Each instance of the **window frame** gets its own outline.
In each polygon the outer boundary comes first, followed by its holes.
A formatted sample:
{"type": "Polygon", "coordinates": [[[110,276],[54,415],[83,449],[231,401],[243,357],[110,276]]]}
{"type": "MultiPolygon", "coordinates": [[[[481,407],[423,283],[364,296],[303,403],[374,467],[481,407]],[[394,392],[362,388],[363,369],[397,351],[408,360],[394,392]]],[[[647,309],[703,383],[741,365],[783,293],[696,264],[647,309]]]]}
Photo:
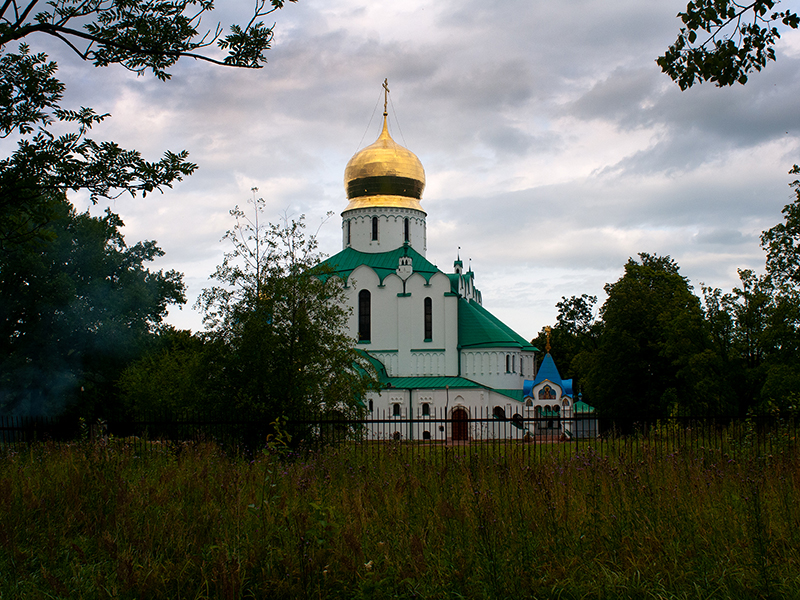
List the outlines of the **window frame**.
{"type": "Polygon", "coordinates": [[[423,310],[424,318],[424,335],[423,337],[425,342],[432,341],[433,335],[433,319],[432,300],[429,296],[424,299],[424,312],[423,310]]]}
{"type": "Polygon", "coordinates": [[[360,290],[358,297],[358,343],[369,343],[371,340],[371,294],[369,290],[360,290]]]}

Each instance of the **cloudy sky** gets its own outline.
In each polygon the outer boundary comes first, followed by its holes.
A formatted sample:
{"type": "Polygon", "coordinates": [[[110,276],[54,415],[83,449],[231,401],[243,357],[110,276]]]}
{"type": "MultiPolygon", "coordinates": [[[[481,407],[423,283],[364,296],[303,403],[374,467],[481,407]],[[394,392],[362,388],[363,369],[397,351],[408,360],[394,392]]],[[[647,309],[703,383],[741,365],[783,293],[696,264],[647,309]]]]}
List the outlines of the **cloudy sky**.
{"type": "MultiPolygon", "coordinates": [[[[348,158],[379,135],[383,78],[388,78],[391,91],[390,124],[393,137],[418,155],[426,170],[427,184],[422,203],[428,214],[428,258],[449,273],[460,245],[462,260],[470,260],[486,307],[528,339],[556,319],[555,303],[563,296],[597,294],[603,302],[603,284],[617,280],[628,257],[644,252],[671,255],[699,293],[700,283],[729,290],[736,282],[736,268],[763,268],[759,232],[781,221],[781,208],[792,198],[787,171],[800,157],[800,34],[786,33],[777,50],[778,60],[744,86],[722,90],[706,84],[682,93],[653,62],[676,37],[685,0],[576,0],[569,2],[446,0],[301,0],[276,14],[276,37],[265,68],[258,71],[228,69],[198,62],[181,62],[169,83],[133,75],[120,68],[94,69],[76,60],[53,41],[29,39],[35,50],[48,50],[60,63],[60,75],[68,87],[64,106],[86,105],[113,115],[95,134],[157,159],[164,150],[187,149],[199,172],[171,190],[142,199],[118,198],[110,206],[124,218],[126,240],[156,239],[167,254],[155,266],[183,271],[188,288],[189,305],[171,311],[170,322],[199,331],[202,317],[190,308],[227,246],[219,240],[233,223],[227,211],[236,204],[245,204],[255,186],[267,202],[269,219],[305,214],[314,231],[329,210],[336,214],[319,229],[320,249],[332,255],[341,249],[340,213],[346,204],[342,180],[348,158]]],[[[247,22],[253,2],[226,0],[214,15],[224,22],[247,22]]],[[[83,209],[86,198],[72,198],[83,209]]]]}

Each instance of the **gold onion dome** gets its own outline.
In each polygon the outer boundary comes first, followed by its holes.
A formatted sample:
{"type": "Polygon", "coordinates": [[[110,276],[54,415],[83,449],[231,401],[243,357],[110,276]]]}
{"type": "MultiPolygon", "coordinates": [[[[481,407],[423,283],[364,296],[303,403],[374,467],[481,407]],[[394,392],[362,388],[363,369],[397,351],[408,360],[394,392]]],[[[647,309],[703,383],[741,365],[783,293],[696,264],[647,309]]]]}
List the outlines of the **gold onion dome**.
{"type": "Polygon", "coordinates": [[[344,177],[344,183],[349,203],[345,210],[372,207],[396,207],[423,210],[420,203],[425,184],[425,174],[422,164],[416,155],[393,140],[388,132],[386,112],[382,132],[376,141],[354,155],[347,164],[344,177]]]}

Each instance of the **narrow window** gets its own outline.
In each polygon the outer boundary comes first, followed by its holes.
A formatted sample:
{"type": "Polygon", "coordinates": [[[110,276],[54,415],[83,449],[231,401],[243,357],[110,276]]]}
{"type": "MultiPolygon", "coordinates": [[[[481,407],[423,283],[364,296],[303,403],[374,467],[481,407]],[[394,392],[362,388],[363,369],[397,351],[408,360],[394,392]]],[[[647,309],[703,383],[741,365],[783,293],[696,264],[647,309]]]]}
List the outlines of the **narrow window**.
{"type": "Polygon", "coordinates": [[[514,355],[512,355],[512,367],[511,372],[516,372],[516,356],[514,355]]]}
{"type": "Polygon", "coordinates": [[[360,342],[369,342],[371,338],[371,296],[369,290],[363,290],[359,293],[358,314],[358,338],[360,342]]]}
{"type": "Polygon", "coordinates": [[[401,412],[400,405],[399,403],[394,403],[392,406],[392,416],[396,416],[397,417],[401,416],[401,412]]]}
{"type": "Polygon", "coordinates": [[[351,246],[351,222],[349,219],[346,223],[346,230],[347,246],[351,246]]]}
{"type": "Polygon", "coordinates": [[[373,401],[371,398],[368,402],[368,409],[371,414],[373,411],[374,406],[373,405],[373,401]]]}
{"type": "Polygon", "coordinates": [[[424,339],[428,341],[432,340],[432,301],[430,297],[426,297],[424,300],[424,339]]]}
{"type": "Polygon", "coordinates": [[[404,241],[407,242],[409,241],[409,219],[405,217],[404,224],[404,241]]]}
{"type": "Polygon", "coordinates": [[[378,217],[372,217],[372,238],[370,238],[374,241],[378,241],[378,217]]]}
{"type": "Polygon", "coordinates": [[[506,355],[506,371],[507,373],[510,372],[510,355],[506,355]]]}
{"type": "Polygon", "coordinates": [[[428,403],[423,403],[422,406],[422,416],[430,416],[430,404],[428,403]]]}

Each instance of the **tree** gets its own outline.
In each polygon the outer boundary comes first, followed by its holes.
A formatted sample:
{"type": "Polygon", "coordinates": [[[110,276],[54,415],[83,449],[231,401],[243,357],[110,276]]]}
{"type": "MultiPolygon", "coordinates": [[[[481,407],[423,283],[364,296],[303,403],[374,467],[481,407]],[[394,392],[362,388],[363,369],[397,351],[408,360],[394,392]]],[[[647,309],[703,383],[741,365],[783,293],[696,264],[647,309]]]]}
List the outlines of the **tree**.
{"type": "Polygon", "coordinates": [[[286,0],[256,0],[254,14],[246,26],[232,25],[229,34],[223,37],[221,24],[213,32],[199,30],[202,19],[214,10],[213,0],[163,0],[156,2],[145,0],[52,0],[43,5],[37,0],[5,0],[0,8],[0,48],[11,42],[25,39],[36,34],[48,35],[62,41],[81,58],[99,66],[118,64],[141,75],[148,69],[159,79],[167,80],[170,76],[167,70],[181,58],[187,57],[227,66],[259,68],[266,60],[263,52],[270,47],[274,27],[267,26],[260,20],[284,6],[286,0]],[[228,53],[222,60],[202,52],[215,45],[228,53]]]}
{"type": "Polygon", "coordinates": [[[684,408],[692,408],[704,402],[710,390],[701,386],[696,374],[708,357],[703,318],[699,300],[692,292],[688,281],[680,275],[678,265],[668,256],[663,257],[642,253],[639,262],[629,258],[623,276],[615,283],[604,286],[608,297],[600,312],[603,323],[596,350],[584,355],[582,363],[583,380],[587,395],[599,410],[614,417],[651,417],[666,416],[684,408]]]}
{"type": "Polygon", "coordinates": [[[114,394],[114,383],[126,364],[140,355],[164,318],[169,304],[185,302],[181,275],[173,271],[149,271],[144,265],[164,253],[152,242],[142,242],[127,247],[120,231],[123,224],[120,218],[108,210],[103,218],[77,213],[65,198],[49,199],[51,220],[38,237],[29,239],[3,255],[0,264],[0,372],[0,414],[53,415],[72,405],[79,404],[78,409],[91,412],[92,405],[108,401],[114,394]]]}
{"type": "Polygon", "coordinates": [[[280,416],[302,416],[311,411],[358,415],[363,407],[361,398],[376,383],[369,362],[354,349],[354,341],[344,331],[349,312],[345,309],[343,281],[331,275],[322,262],[314,236],[306,237],[303,216],[298,221],[285,218],[282,224],[263,224],[264,200],[254,198],[252,218],[237,206],[231,212],[237,223],[224,237],[234,245],[212,277],[221,284],[203,291],[197,305],[205,311],[206,337],[225,345],[225,370],[226,404],[236,407],[240,415],[270,421],[280,416]]]}
{"type": "Polygon", "coordinates": [[[758,0],[748,3],[741,3],[734,0],[695,0],[688,3],[686,11],[678,14],[684,25],[681,29],[677,39],[656,62],[684,91],[696,83],[711,81],[720,87],[747,83],[749,72],[760,71],[771,60],[775,60],[774,45],[780,37],[778,25],[794,29],[800,25],[800,17],[793,10],[773,11],[779,0],[758,0]],[[704,37],[698,46],[698,32],[704,37]]]}
{"type": "MultiPolygon", "coordinates": [[[[761,238],[761,243],[766,252],[766,268],[773,282],[786,294],[800,298],[800,180],[796,180],[790,184],[795,193],[795,200],[783,208],[782,213],[784,217],[783,222],[763,232],[761,238]]],[[[800,166],[794,165],[789,174],[800,175],[800,166]]]]}
{"type": "Polygon", "coordinates": [[[217,410],[217,399],[225,396],[222,373],[225,348],[220,344],[190,332],[164,328],[146,354],[126,367],[118,382],[124,414],[134,418],[149,417],[180,417],[189,415],[210,420],[223,421],[230,417],[222,410],[217,410]]]}

